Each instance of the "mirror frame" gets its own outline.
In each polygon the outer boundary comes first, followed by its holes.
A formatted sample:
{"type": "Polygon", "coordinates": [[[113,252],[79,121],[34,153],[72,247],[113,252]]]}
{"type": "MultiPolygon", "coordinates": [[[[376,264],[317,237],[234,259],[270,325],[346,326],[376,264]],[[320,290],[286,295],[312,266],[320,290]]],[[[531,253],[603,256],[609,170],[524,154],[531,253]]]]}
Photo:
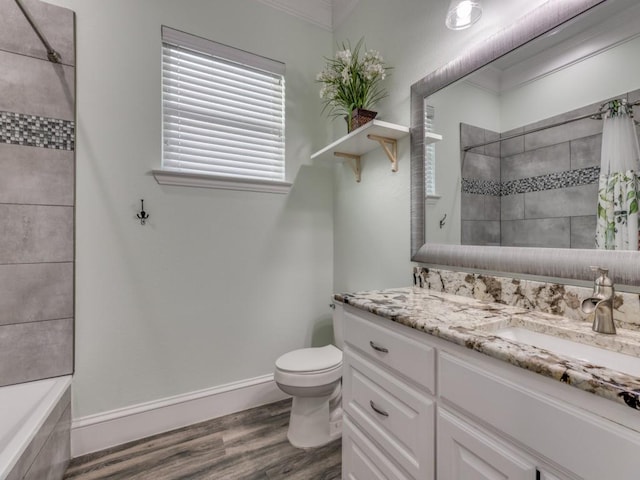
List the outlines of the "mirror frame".
{"type": "Polygon", "coordinates": [[[640,286],[640,251],[605,251],[601,250],[513,247],[433,244],[426,243],[425,220],[424,151],[424,99],[429,96],[532,40],[554,29],[594,7],[614,0],[558,0],[543,4],[510,26],[471,48],[447,64],[428,75],[411,86],[411,127],[410,131],[411,197],[411,261],[438,267],[480,270],[489,272],[551,278],[565,284],[572,280],[590,280],[594,278],[590,266],[598,265],[609,269],[611,277],[616,284],[627,286],[640,286]]]}

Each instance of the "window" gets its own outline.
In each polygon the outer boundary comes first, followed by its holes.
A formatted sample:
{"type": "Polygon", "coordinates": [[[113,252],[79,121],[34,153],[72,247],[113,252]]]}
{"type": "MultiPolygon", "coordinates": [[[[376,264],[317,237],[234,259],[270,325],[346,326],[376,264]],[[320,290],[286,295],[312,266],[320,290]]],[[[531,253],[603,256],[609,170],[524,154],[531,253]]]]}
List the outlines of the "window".
{"type": "Polygon", "coordinates": [[[435,162],[436,158],[435,143],[426,143],[426,134],[430,133],[434,133],[434,125],[435,111],[434,106],[426,105],[424,111],[424,121],[425,143],[424,153],[425,179],[425,194],[428,199],[435,199],[439,198],[436,192],[436,182],[435,171],[436,167],[435,162]]]}
{"type": "Polygon", "coordinates": [[[162,85],[163,147],[162,170],[153,172],[160,183],[280,192],[288,191],[289,184],[285,182],[284,145],[284,64],[256,55],[162,26],[162,85]]]}

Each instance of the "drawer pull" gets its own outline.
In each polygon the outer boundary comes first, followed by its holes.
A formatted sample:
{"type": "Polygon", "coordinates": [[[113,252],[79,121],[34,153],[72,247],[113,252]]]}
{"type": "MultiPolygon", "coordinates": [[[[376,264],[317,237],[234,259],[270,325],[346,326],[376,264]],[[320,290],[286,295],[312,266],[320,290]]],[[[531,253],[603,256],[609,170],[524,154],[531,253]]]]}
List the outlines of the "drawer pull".
{"type": "Polygon", "coordinates": [[[388,417],[389,415],[388,413],[376,406],[376,405],[371,399],[370,402],[370,406],[372,409],[373,410],[380,415],[385,416],[383,417],[388,417]]]}
{"type": "Polygon", "coordinates": [[[377,351],[384,353],[388,353],[390,351],[387,349],[388,348],[382,347],[378,345],[372,341],[368,342],[370,343],[371,348],[377,351]]]}

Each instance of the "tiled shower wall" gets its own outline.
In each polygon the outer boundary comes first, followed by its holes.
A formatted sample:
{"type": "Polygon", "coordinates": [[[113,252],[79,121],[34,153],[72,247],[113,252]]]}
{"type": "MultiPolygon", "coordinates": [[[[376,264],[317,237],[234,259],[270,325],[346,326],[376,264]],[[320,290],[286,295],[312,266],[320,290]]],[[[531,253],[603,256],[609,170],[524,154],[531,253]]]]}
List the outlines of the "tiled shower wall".
{"type": "Polygon", "coordinates": [[[14,0],[0,0],[0,148],[0,386],[73,373],[74,279],[75,79],[74,15],[71,11],[35,0],[22,0],[42,32],[62,58],[61,65],[48,61],[46,51],[14,0]]]}
{"type": "MultiPolygon", "coordinates": [[[[461,232],[461,244],[466,245],[472,245],[499,246],[501,241],[501,196],[500,171],[501,167],[500,150],[500,141],[471,149],[467,152],[461,151],[462,165],[461,232]]],[[[461,124],[461,148],[484,143],[499,138],[499,133],[465,124],[461,124]]]]}
{"type": "MultiPolygon", "coordinates": [[[[522,135],[462,153],[462,244],[493,245],[498,235],[502,246],[554,247],[561,248],[593,248],[596,225],[596,210],[601,144],[602,121],[588,118],[522,135]],[[498,157],[499,170],[494,166],[487,168],[487,151],[498,157]],[[490,218],[485,205],[494,205],[497,201],[500,205],[491,210],[490,218]],[[477,164],[470,168],[470,162],[477,164]]],[[[603,101],[511,131],[504,132],[499,136],[504,137],[557,123],[598,111],[603,101]]],[[[497,133],[461,123],[461,148],[480,143],[483,136],[486,142],[497,133]]],[[[638,100],[639,92],[635,91],[615,97],[625,97],[631,102],[638,100]]]]}

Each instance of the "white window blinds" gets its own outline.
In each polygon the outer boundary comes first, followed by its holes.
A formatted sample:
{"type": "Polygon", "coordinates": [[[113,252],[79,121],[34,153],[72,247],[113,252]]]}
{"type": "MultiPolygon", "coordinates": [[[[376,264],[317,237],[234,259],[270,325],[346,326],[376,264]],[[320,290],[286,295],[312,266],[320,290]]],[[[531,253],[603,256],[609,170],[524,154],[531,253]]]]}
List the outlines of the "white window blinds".
{"type": "Polygon", "coordinates": [[[284,64],[162,26],[163,53],[162,72],[163,128],[163,170],[209,175],[228,180],[274,182],[285,181],[284,151],[284,64]]]}
{"type": "MultiPolygon", "coordinates": [[[[425,152],[424,164],[425,168],[425,196],[436,196],[435,159],[436,157],[435,152],[435,143],[430,143],[425,145],[424,153],[425,152]]],[[[435,111],[433,106],[426,105],[424,117],[424,129],[425,133],[434,133],[434,121],[435,111]]]]}

